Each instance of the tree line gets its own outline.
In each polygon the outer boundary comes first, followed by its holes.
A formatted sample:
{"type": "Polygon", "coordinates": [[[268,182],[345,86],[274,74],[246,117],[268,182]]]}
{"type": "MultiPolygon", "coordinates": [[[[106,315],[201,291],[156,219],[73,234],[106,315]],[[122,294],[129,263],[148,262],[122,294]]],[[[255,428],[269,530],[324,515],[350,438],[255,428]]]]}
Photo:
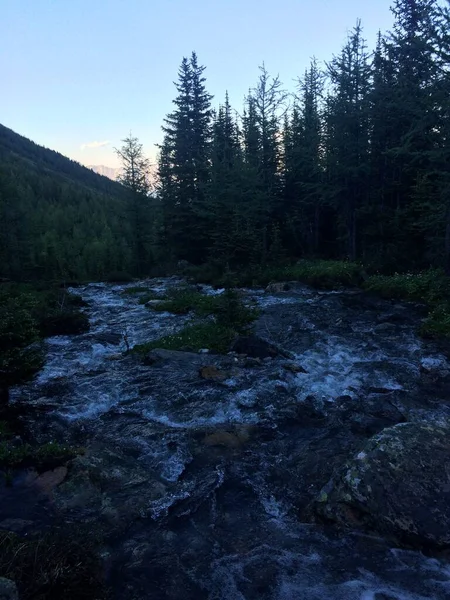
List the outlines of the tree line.
{"type": "Polygon", "coordinates": [[[325,257],[364,261],[377,269],[394,270],[440,266],[450,269],[450,11],[435,0],[395,0],[392,9],[395,23],[391,32],[379,34],[376,48],[370,53],[359,21],[342,48],[323,68],[314,59],[299,81],[295,94],[287,94],[277,76],[271,76],[263,64],[257,83],[249,92],[240,115],[231,106],[228,98],[214,111],[203,67],[194,53],[183,60],[179,69],[173,110],[166,118],[163,128],[164,138],[159,148],[155,213],[158,222],[156,246],[162,249],[165,259],[203,263],[209,261],[231,268],[248,264],[264,264],[297,257],[325,257]]]}

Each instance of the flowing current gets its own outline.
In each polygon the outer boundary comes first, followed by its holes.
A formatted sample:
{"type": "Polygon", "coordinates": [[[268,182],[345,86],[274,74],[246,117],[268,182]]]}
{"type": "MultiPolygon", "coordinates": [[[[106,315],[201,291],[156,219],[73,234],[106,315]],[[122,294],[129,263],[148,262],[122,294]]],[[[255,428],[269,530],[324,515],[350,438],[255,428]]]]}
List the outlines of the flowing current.
{"type": "MultiPolygon", "coordinates": [[[[255,326],[256,334],[288,351],[304,372],[290,372],[282,356],[255,365],[233,356],[220,357],[205,353],[172,353],[149,366],[133,355],[123,355],[127,343],[131,346],[176,332],[194,317],[157,312],[138,303],[138,296],[126,294],[127,285],[93,284],[75,290],[86,302],[92,330],[81,336],[48,338],[46,365],[32,384],[13,390],[13,398],[34,407],[29,425],[38,439],[53,438],[86,447],[85,455],[77,459],[66,481],[55,490],[52,502],[75,521],[102,525],[111,534],[107,550],[110,582],[118,599],[291,600],[417,600],[450,598],[450,564],[412,551],[395,548],[374,535],[341,532],[313,520],[310,505],[334,470],[368,438],[366,406],[386,401],[409,420],[448,419],[446,380],[450,370],[444,351],[420,340],[415,333],[421,315],[414,308],[368,298],[356,292],[320,293],[299,285],[279,294],[243,290],[244,296],[260,305],[260,316],[255,326]],[[219,381],[200,378],[200,367],[214,365],[226,375],[219,381]],[[423,372],[433,375],[432,380],[423,381],[423,372]]],[[[175,279],[145,281],[141,283],[158,294],[181,283],[175,279]]],[[[204,293],[218,293],[205,286],[204,293]]]]}

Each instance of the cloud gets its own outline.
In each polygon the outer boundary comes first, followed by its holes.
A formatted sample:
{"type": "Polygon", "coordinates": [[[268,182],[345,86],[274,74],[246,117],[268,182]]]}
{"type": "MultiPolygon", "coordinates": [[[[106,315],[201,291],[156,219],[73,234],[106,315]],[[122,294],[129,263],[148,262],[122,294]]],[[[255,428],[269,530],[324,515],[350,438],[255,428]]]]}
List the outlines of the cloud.
{"type": "Polygon", "coordinates": [[[86,143],[81,145],[81,150],[96,148],[98,148],[106,146],[110,144],[110,141],[92,141],[94,142],[86,143]]]}

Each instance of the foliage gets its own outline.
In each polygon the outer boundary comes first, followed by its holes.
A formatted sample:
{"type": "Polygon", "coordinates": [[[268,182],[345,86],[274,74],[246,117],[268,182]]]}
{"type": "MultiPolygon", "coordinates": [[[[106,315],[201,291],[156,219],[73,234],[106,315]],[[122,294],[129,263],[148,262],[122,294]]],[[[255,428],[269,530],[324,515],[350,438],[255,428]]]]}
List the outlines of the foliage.
{"type": "Polygon", "coordinates": [[[31,345],[38,340],[38,324],[32,314],[34,306],[34,300],[29,294],[14,298],[2,293],[0,297],[0,378],[3,385],[9,386],[26,380],[39,370],[42,365],[42,356],[38,348],[31,345]]]}
{"type": "Polygon", "coordinates": [[[346,261],[314,260],[301,260],[294,264],[282,264],[278,266],[270,265],[263,265],[249,269],[242,269],[238,271],[228,271],[219,273],[213,270],[209,270],[207,265],[197,268],[191,268],[190,273],[191,280],[204,282],[207,278],[209,283],[219,286],[228,287],[250,287],[265,286],[271,282],[292,281],[297,281],[305,283],[319,289],[334,289],[338,287],[358,287],[366,276],[362,265],[346,261]]]}
{"type": "Polygon", "coordinates": [[[199,316],[212,317],[208,321],[187,326],[178,333],[155,340],[146,344],[136,346],[132,351],[140,353],[145,353],[156,348],[162,348],[174,350],[186,350],[197,351],[203,348],[207,348],[218,353],[225,353],[229,350],[231,343],[236,336],[247,329],[250,324],[258,315],[256,310],[244,304],[236,291],[227,288],[223,294],[213,295],[205,295],[189,288],[178,290],[174,290],[168,300],[152,306],[158,310],[165,310],[179,314],[185,314],[192,311],[199,316]]]}
{"type": "Polygon", "coordinates": [[[417,273],[396,274],[392,276],[372,276],[367,279],[364,284],[364,289],[370,292],[374,292],[385,298],[392,298],[404,300],[422,302],[428,304],[433,304],[445,298],[450,298],[450,282],[442,270],[429,270],[417,273]]]}
{"type": "Polygon", "coordinates": [[[0,220],[2,224],[0,232],[0,276],[20,280],[73,280],[100,279],[113,270],[132,270],[133,229],[127,216],[128,194],[124,187],[103,177],[55,152],[39,146],[23,137],[0,125],[0,220]]]}
{"type": "Polygon", "coordinates": [[[0,532],[0,571],[2,575],[16,582],[21,600],[48,600],[59,598],[66,600],[106,600],[108,594],[103,580],[101,564],[98,555],[98,541],[91,531],[87,531],[82,527],[75,528],[65,525],[63,530],[55,529],[47,533],[23,538],[9,532],[0,532]]]}
{"type": "Polygon", "coordinates": [[[397,274],[391,276],[373,276],[367,279],[364,285],[364,289],[387,298],[419,302],[425,304],[429,307],[429,314],[421,326],[420,333],[426,337],[450,337],[450,280],[443,271],[438,269],[430,270],[417,273],[397,274]]]}
{"type": "Polygon", "coordinates": [[[191,325],[187,326],[178,333],[160,338],[151,342],[135,346],[133,351],[141,354],[145,354],[154,349],[159,348],[171,350],[198,351],[205,348],[217,353],[227,353],[229,350],[233,341],[237,334],[233,329],[227,328],[219,325],[213,321],[204,323],[191,325]]]}
{"type": "Polygon", "coordinates": [[[123,186],[129,190],[130,194],[128,206],[128,214],[133,228],[134,270],[137,274],[144,274],[150,267],[152,263],[152,223],[150,219],[150,211],[149,194],[151,189],[150,178],[150,161],[144,156],[143,146],[138,139],[130,134],[126,139],[122,140],[123,144],[121,148],[115,150],[122,164],[122,172],[119,179],[123,186]]]}
{"type": "Polygon", "coordinates": [[[441,304],[432,309],[422,325],[419,332],[425,337],[450,337],[450,303],[444,303],[446,304],[441,304]]]}
{"type": "Polygon", "coordinates": [[[151,304],[151,309],[159,311],[170,312],[176,314],[187,314],[192,311],[199,315],[204,316],[214,314],[220,302],[220,296],[207,295],[189,287],[169,290],[167,299],[162,300],[158,303],[151,304]]]}
{"type": "Polygon", "coordinates": [[[252,309],[244,305],[237,292],[227,288],[224,293],[211,295],[203,294],[192,288],[187,287],[185,288],[179,288],[169,292],[168,299],[162,301],[151,305],[151,309],[159,311],[165,311],[177,314],[188,314],[190,311],[199,316],[215,316],[215,319],[218,324],[233,328],[238,330],[253,321],[256,316],[256,312],[252,309]]]}

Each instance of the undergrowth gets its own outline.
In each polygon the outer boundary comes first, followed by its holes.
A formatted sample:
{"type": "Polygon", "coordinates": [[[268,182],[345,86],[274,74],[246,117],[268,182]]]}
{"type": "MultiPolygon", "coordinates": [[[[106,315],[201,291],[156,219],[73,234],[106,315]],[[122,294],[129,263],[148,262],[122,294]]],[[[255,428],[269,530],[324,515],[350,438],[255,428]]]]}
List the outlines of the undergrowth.
{"type": "Polygon", "coordinates": [[[271,282],[292,281],[302,282],[318,289],[333,289],[337,287],[360,286],[365,276],[363,267],[358,263],[339,261],[317,260],[301,260],[294,264],[289,264],[278,266],[269,265],[250,268],[237,271],[229,271],[218,273],[217,269],[209,269],[205,266],[201,267],[191,267],[187,274],[191,280],[200,283],[207,283],[219,286],[242,287],[250,287],[265,286],[271,282]]]}
{"type": "Polygon", "coordinates": [[[104,580],[101,561],[99,559],[100,542],[92,532],[65,525],[63,529],[24,538],[10,532],[0,532],[0,575],[16,582],[21,600],[52,600],[56,599],[73,600],[106,600],[109,596],[104,580]]]}

